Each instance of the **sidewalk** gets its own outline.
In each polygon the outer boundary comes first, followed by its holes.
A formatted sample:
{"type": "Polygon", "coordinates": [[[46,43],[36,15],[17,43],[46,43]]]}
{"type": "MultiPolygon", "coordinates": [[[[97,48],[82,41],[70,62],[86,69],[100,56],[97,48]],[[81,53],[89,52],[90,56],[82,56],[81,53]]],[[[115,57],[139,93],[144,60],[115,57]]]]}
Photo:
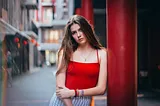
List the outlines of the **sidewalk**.
{"type": "MultiPolygon", "coordinates": [[[[160,106],[160,93],[151,91],[140,91],[142,92],[138,92],[137,97],[137,106],[160,106]]],[[[107,96],[103,95],[104,96],[94,96],[94,106],[107,106],[107,96]]]]}
{"type": "Polygon", "coordinates": [[[31,70],[23,73],[20,75],[15,76],[13,79],[13,86],[6,89],[7,93],[6,98],[7,96],[6,103],[7,105],[5,106],[48,106],[49,101],[52,96],[53,92],[55,92],[55,82],[54,78],[52,74],[52,71],[56,68],[42,68],[36,67],[31,70]]]}
{"type": "Polygon", "coordinates": [[[100,96],[94,96],[94,106],[107,106],[107,97],[105,93],[104,95],[100,96]]]}
{"type": "Polygon", "coordinates": [[[36,72],[40,70],[40,67],[33,67],[32,69],[27,72],[28,73],[32,73],[36,72]]]}

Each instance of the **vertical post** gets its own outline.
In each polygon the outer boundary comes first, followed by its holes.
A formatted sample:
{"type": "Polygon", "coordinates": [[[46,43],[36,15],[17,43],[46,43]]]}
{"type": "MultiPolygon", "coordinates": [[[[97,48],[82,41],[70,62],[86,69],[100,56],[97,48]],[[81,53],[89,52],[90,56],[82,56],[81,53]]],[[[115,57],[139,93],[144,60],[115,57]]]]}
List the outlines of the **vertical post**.
{"type": "Polygon", "coordinates": [[[75,13],[75,14],[80,15],[81,15],[81,8],[76,8],[75,13]]]}
{"type": "Polygon", "coordinates": [[[107,0],[107,47],[109,52],[108,53],[108,94],[107,92],[108,103],[107,101],[108,106],[120,106],[118,105],[125,106],[137,106],[137,16],[136,11],[137,13],[136,6],[136,0],[107,0]]]}
{"type": "Polygon", "coordinates": [[[94,24],[94,18],[93,9],[93,5],[92,0],[81,0],[81,10],[83,11],[82,14],[93,26],[94,24]]]}

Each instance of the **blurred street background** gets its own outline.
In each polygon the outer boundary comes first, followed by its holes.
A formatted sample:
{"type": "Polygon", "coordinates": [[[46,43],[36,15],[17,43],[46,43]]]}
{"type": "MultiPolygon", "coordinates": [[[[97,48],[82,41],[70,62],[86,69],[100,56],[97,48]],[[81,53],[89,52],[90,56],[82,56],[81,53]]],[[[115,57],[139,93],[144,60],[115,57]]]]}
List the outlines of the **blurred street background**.
{"type": "MultiPolygon", "coordinates": [[[[54,74],[56,70],[55,63],[56,65],[56,54],[61,44],[64,32],[64,28],[67,22],[72,15],[76,14],[81,15],[88,19],[90,24],[92,25],[95,30],[95,32],[103,46],[107,48],[107,28],[108,24],[107,15],[107,0],[0,0],[0,92],[0,106],[48,106],[50,98],[52,97],[53,92],[55,92],[55,78],[54,74]],[[11,75],[13,80],[11,85],[8,85],[7,77],[8,61],[8,52],[10,55],[11,62],[10,66],[12,70],[11,75]]],[[[136,1],[136,5],[135,9],[137,13],[137,28],[137,45],[137,66],[137,93],[138,106],[160,106],[160,83],[159,85],[160,77],[160,51],[159,47],[160,43],[160,24],[160,18],[159,3],[155,0],[131,0],[132,2],[136,1]]],[[[107,106],[107,93],[104,95],[94,97],[94,106],[107,106]]],[[[123,32],[128,34],[128,32],[133,30],[126,30],[130,26],[126,26],[124,30],[119,24],[115,23],[119,21],[119,16],[115,16],[117,20],[112,25],[117,24],[118,28],[122,28],[123,32]]],[[[126,3],[117,3],[120,4],[125,4],[126,7],[131,4],[124,0],[126,3]]],[[[120,42],[126,44],[127,40],[121,40],[120,42]]],[[[116,2],[123,1],[123,0],[115,0],[116,2]]],[[[132,20],[133,16],[127,20],[132,20]]],[[[124,75],[126,73],[120,73],[120,75],[124,75]]],[[[133,46],[129,45],[129,49],[133,46]]],[[[116,12],[114,14],[121,12],[121,11],[116,12]]],[[[120,31],[122,29],[117,29],[120,31]]],[[[117,32],[118,34],[122,34],[117,32]]],[[[119,87],[115,85],[117,88],[119,87]]]]}

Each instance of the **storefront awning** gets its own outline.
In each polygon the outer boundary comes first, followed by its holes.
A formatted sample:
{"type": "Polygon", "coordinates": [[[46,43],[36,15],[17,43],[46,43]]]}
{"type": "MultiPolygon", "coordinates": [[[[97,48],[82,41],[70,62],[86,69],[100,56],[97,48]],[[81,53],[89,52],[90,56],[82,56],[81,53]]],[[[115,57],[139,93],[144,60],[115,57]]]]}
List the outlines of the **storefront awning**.
{"type": "Polygon", "coordinates": [[[13,36],[17,33],[18,33],[24,37],[30,40],[32,38],[30,37],[26,34],[25,33],[20,31],[11,25],[6,22],[2,19],[0,19],[0,41],[4,41],[3,40],[6,34],[7,35],[13,35],[13,36]]]}
{"type": "Polygon", "coordinates": [[[21,31],[21,32],[26,34],[30,37],[34,39],[38,39],[38,36],[35,32],[31,31],[21,31]]]}
{"type": "Polygon", "coordinates": [[[0,21],[0,40],[3,40],[5,35],[15,35],[16,31],[15,30],[5,23],[5,20],[4,22],[1,18],[0,21]]]}

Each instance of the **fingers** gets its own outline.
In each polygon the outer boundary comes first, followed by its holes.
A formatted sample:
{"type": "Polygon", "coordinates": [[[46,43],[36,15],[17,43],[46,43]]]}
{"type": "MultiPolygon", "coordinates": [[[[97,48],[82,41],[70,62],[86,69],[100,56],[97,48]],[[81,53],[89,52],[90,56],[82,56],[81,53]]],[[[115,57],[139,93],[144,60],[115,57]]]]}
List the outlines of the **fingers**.
{"type": "Polygon", "coordinates": [[[56,86],[56,91],[59,90],[58,86],[57,88],[56,86]]]}
{"type": "Polygon", "coordinates": [[[61,98],[59,99],[64,99],[65,97],[63,93],[62,94],[61,90],[56,90],[56,93],[57,97],[61,98]]]}
{"type": "Polygon", "coordinates": [[[61,98],[61,95],[59,90],[57,90],[56,93],[57,97],[61,98]]]}
{"type": "Polygon", "coordinates": [[[68,98],[68,94],[69,90],[68,92],[69,89],[64,88],[60,89],[57,87],[56,89],[56,93],[57,97],[62,98],[60,99],[68,98]]]}
{"type": "Polygon", "coordinates": [[[57,97],[62,98],[62,91],[61,93],[62,89],[57,89],[56,92],[57,97]]]}
{"type": "Polygon", "coordinates": [[[56,94],[57,97],[61,98],[61,95],[60,94],[56,94]]]}
{"type": "Polygon", "coordinates": [[[62,96],[60,94],[56,94],[56,96],[60,98],[62,96]]]}
{"type": "Polygon", "coordinates": [[[66,97],[62,97],[64,96],[59,93],[56,93],[57,97],[61,98],[59,99],[64,99],[66,97]]]}
{"type": "Polygon", "coordinates": [[[56,94],[61,94],[61,90],[59,89],[57,89],[56,92],[56,94]]]}

